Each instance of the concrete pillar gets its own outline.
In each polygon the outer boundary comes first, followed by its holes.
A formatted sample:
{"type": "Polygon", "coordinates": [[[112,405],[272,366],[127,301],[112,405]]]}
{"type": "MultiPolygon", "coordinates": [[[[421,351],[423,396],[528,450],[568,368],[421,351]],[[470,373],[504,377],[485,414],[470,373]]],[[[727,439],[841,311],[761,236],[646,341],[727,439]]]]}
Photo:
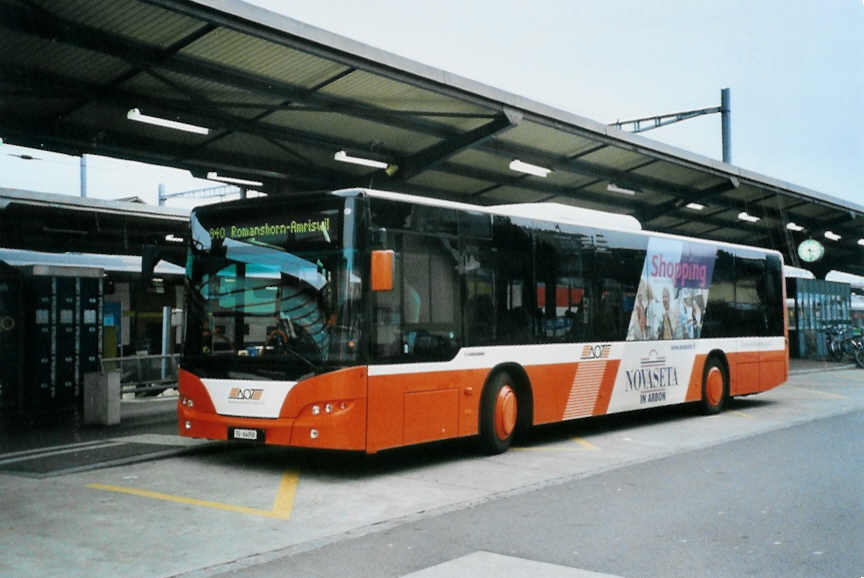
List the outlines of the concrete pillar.
{"type": "Polygon", "coordinates": [[[90,372],[84,374],[84,423],[99,425],[116,425],[120,423],[121,419],[120,411],[121,407],[121,376],[119,372],[114,371],[105,373],[101,372],[90,372]]]}

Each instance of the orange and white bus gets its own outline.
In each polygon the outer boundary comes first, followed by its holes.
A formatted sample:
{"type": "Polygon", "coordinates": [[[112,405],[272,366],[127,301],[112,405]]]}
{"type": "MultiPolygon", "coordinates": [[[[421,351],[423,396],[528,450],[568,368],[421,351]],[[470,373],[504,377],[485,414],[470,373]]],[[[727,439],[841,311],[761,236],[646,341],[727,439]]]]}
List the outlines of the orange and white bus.
{"type": "Polygon", "coordinates": [[[632,217],[551,204],[533,204],[484,207],[379,191],[354,189],[278,199],[260,198],[200,207],[193,212],[187,269],[186,334],[179,381],[179,430],[185,436],[369,452],[447,438],[477,436],[488,453],[506,451],[515,433],[533,425],[688,402],[700,403],[706,413],[719,412],[730,397],[758,393],[783,383],[789,372],[781,254],[768,250],[643,231],[632,217]]]}

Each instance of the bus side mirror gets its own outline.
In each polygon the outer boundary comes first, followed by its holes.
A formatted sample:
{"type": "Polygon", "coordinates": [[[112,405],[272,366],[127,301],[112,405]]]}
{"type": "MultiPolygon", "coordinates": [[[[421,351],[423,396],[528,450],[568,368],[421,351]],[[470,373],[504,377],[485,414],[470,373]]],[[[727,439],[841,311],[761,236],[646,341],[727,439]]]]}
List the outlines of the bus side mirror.
{"type": "Polygon", "coordinates": [[[371,287],[372,291],[391,291],[393,288],[393,284],[395,260],[393,250],[373,250],[371,254],[371,287]]]}

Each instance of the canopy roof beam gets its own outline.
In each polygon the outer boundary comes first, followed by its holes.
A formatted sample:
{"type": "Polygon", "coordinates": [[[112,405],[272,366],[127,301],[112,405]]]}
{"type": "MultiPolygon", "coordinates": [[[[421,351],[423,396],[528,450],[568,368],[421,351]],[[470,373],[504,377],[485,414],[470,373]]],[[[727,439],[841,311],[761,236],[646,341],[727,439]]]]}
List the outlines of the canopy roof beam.
{"type": "Polygon", "coordinates": [[[737,188],[740,186],[739,180],[733,177],[722,183],[701,190],[695,191],[690,194],[680,196],[673,200],[667,201],[656,206],[640,215],[640,220],[646,223],[692,203],[699,203],[703,201],[709,202],[718,196],[724,193],[737,188]]]}
{"type": "MultiPolygon", "coordinates": [[[[168,47],[162,51],[162,59],[169,58],[184,48],[205,36],[217,28],[214,24],[205,24],[168,47]]],[[[102,90],[108,92],[131,80],[143,72],[149,72],[149,70],[141,67],[133,67],[133,68],[115,78],[106,85],[102,86],[102,90]]],[[[82,100],[57,115],[60,120],[88,105],[89,100],[82,100]]]]}
{"type": "Polygon", "coordinates": [[[57,41],[83,49],[97,52],[123,60],[138,69],[155,68],[223,84],[269,97],[278,96],[293,102],[307,102],[319,105],[339,113],[375,121],[392,127],[415,131],[446,138],[455,133],[451,127],[415,117],[407,118],[401,114],[394,114],[386,109],[331,95],[322,94],[306,88],[249,73],[235,68],[226,67],[198,58],[178,53],[167,57],[161,51],[147,44],[112,35],[93,27],[68,21],[38,6],[16,7],[0,4],[0,26],[52,41],[57,41]]]}
{"type": "Polygon", "coordinates": [[[39,125],[29,122],[4,121],[4,133],[10,143],[36,148],[45,148],[69,154],[81,154],[82,142],[91,143],[92,149],[83,152],[111,155],[154,164],[172,166],[189,170],[195,175],[203,178],[206,173],[216,169],[243,175],[255,176],[265,180],[283,180],[288,179],[305,183],[312,187],[343,188],[357,185],[356,179],[349,174],[319,169],[302,164],[253,156],[240,151],[225,152],[212,150],[202,151],[183,145],[150,138],[129,136],[102,130],[91,129],[65,123],[61,125],[46,123],[39,125]]]}
{"type": "Polygon", "coordinates": [[[402,160],[398,174],[401,179],[407,180],[426,170],[434,168],[449,158],[469,148],[475,147],[513,128],[521,122],[522,116],[519,112],[509,109],[505,109],[504,113],[490,122],[463,134],[444,140],[402,160]]]}
{"type": "MultiPolygon", "coordinates": [[[[320,148],[332,152],[346,147],[361,150],[368,148],[368,144],[359,141],[353,142],[334,138],[303,130],[289,128],[235,116],[191,101],[169,100],[131,92],[116,88],[110,92],[102,90],[99,85],[86,83],[82,81],[75,82],[58,75],[50,75],[44,72],[29,73],[0,65],[0,73],[10,77],[16,77],[21,84],[34,87],[49,94],[53,92],[54,98],[68,90],[73,97],[85,96],[92,102],[98,100],[114,103],[124,108],[133,104],[156,107],[167,112],[183,114],[188,119],[206,125],[211,128],[218,127],[237,132],[242,132],[262,138],[269,142],[278,141],[288,141],[320,148]]],[[[189,149],[202,148],[214,140],[208,139],[189,149]]],[[[395,152],[387,150],[380,152],[391,157],[397,156],[395,152]]]]}

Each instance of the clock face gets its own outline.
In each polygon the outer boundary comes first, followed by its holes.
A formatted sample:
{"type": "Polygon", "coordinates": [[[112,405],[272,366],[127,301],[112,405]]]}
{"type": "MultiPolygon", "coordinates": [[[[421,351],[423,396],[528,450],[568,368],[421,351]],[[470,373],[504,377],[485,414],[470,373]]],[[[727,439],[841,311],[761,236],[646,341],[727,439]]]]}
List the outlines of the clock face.
{"type": "Polygon", "coordinates": [[[814,262],[819,260],[824,254],[824,246],[819,242],[813,239],[807,239],[799,244],[798,249],[798,254],[801,259],[806,262],[814,262]]]}

